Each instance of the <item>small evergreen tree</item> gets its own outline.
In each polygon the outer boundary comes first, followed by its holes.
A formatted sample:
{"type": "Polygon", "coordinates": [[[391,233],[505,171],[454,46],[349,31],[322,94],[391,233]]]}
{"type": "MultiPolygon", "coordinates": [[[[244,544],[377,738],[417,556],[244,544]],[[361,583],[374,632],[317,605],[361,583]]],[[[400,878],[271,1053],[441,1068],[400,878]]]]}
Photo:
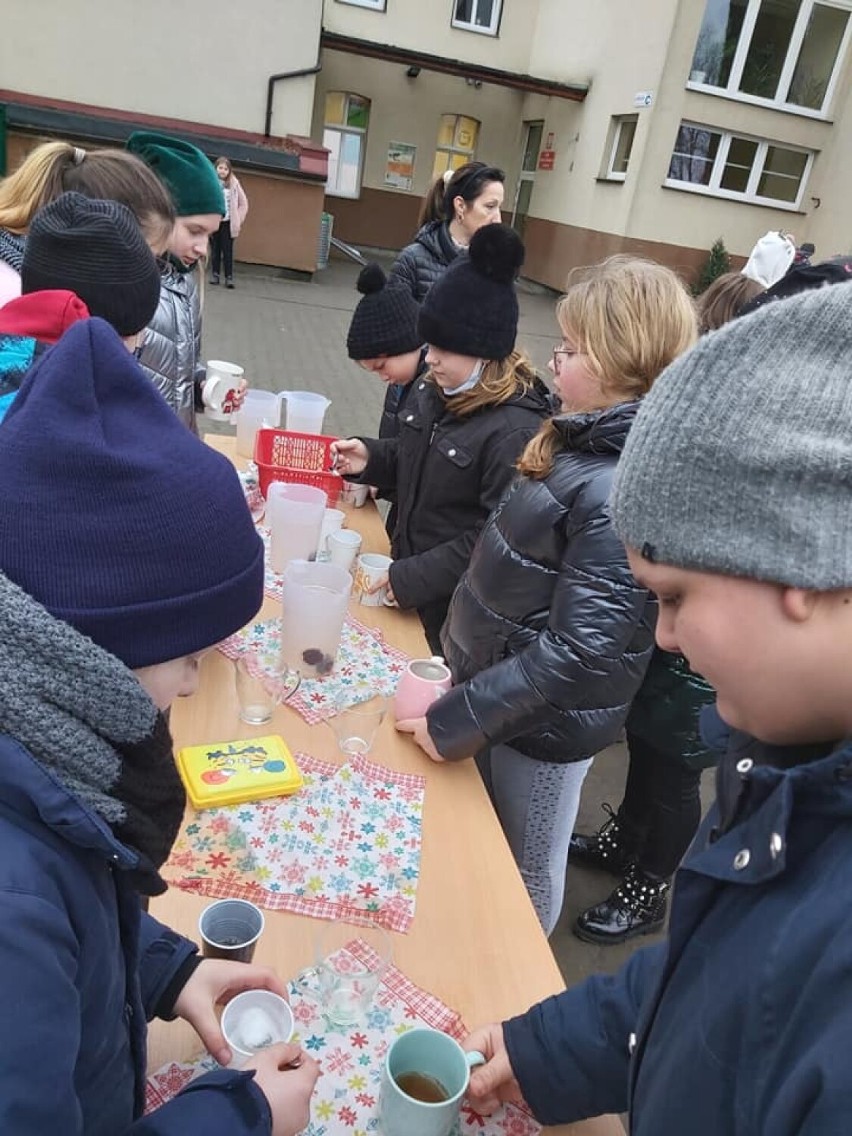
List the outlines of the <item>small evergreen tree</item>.
{"type": "Polygon", "coordinates": [[[704,292],[718,277],[730,271],[730,259],[721,236],[713,244],[708,257],[697,280],[693,285],[692,289],[693,295],[697,296],[704,292]]]}

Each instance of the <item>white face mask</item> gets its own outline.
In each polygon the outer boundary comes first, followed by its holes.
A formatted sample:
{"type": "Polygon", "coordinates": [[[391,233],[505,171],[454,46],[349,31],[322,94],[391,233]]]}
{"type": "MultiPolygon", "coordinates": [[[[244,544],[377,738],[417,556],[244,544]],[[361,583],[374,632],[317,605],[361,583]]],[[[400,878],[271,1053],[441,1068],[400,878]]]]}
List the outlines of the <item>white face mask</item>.
{"type": "Polygon", "coordinates": [[[448,397],[457,395],[473,388],[478,382],[484,368],[484,360],[479,359],[476,363],[469,377],[459,386],[451,390],[445,389],[443,393],[448,397]]]}

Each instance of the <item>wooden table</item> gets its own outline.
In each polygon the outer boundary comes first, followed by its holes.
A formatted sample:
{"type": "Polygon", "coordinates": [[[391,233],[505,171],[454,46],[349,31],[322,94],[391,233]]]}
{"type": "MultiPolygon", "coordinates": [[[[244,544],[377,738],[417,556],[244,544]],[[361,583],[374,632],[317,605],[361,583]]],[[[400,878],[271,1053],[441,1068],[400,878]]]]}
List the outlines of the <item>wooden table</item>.
{"type": "MultiPolygon", "coordinates": [[[[390,715],[383,725],[370,757],[393,769],[426,776],[421,869],[414,922],[408,934],[393,934],[394,962],[408,977],[461,1013],[470,1028],[515,1014],[565,986],[472,760],[440,766],[429,761],[410,739],[396,733],[390,715]]],[[[278,707],[272,724],[252,728],[239,720],[231,661],[213,651],[203,661],[199,693],[172,706],[171,723],[176,746],[280,732],[294,752],[302,750],[328,762],[341,762],[332,731],[325,725],[309,726],[293,709],[278,707]]],[[[285,979],[309,964],[316,919],[266,911],[266,929],[256,951],[256,960],[274,967],[285,979]]],[[[391,643],[417,658],[429,654],[417,615],[392,609],[365,607],[352,600],[350,610],[362,623],[380,628],[391,643]]],[[[149,1034],[149,1067],[154,1070],[170,1059],[185,1060],[200,1050],[198,1038],[186,1022],[153,1023],[149,1034]]],[[[153,914],[197,942],[197,919],[208,900],[174,888],[150,904],[153,914]]],[[[387,540],[379,513],[371,502],[362,509],[341,506],[347,513],[346,525],[362,533],[364,551],[387,551],[387,540]]],[[[614,1117],[549,1130],[572,1136],[623,1136],[623,1127],[614,1117]]],[[[234,439],[226,436],[208,436],[207,443],[234,459],[234,439]]],[[[258,619],[274,617],[280,605],[267,597],[258,619]]]]}

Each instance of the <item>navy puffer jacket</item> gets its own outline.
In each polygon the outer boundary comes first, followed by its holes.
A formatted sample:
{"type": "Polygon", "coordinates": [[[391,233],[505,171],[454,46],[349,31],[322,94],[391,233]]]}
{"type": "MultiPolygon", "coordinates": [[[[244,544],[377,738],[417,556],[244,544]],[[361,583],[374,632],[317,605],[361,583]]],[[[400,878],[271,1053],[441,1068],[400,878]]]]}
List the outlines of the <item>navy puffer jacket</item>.
{"type": "Polygon", "coordinates": [[[444,272],[448,266],[459,254],[459,250],[450,237],[446,222],[433,221],[426,224],[418,231],[413,242],[401,250],[389,273],[389,286],[405,286],[417,301],[421,302],[431,287],[444,272]]]}
{"type": "Polygon", "coordinates": [[[598,413],[554,418],[564,445],[545,480],[520,476],[481,533],[469,565],[454,594],[441,640],[456,686],[428,710],[428,731],[444,758],[463,758],[490,744],[505,743],[538,760],[563,763],[589,757],[616,740],[652,654],[657,602],[632,577],[624,548],[611,526],[607,505],[616,464],[639,404],[631,401],[598,413]]]}

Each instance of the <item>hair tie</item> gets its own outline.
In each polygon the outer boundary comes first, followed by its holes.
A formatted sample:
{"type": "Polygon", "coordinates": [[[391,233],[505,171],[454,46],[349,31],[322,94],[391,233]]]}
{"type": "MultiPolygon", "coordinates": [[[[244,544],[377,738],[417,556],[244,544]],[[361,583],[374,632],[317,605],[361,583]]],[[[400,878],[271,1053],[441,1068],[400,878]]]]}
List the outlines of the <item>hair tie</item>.
{"type": "Polygon", "coordinates": [[[442,180],[445,187],[449,184],[449,182],[452,178],[455,172],[453,169],[447,169],[442,176],[442,180]]]}
{"type": "Polygon", "coordinates": [[[75,146],[73,149],[72,161],[75,166],[81,165],[86,156],[86,150],[75,146]]]}

